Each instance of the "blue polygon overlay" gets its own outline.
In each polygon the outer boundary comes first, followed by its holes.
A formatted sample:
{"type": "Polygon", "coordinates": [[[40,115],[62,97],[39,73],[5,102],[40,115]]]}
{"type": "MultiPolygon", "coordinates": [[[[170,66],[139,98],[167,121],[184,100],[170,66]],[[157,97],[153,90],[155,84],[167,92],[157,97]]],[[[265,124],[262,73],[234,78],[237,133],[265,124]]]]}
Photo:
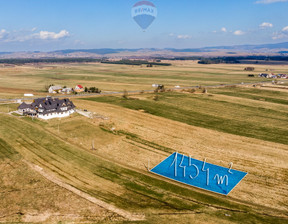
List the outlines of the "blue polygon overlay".
{"type": "Polygon", "coordinates": [[[231,191],[247,174],[246,172],[239,171],[211,164],[204,161],[197,160],[179,153],[175,152],[167,158],[149,171],[154,173],[176,181],[196,187],[224,195],[228,195],[231,191]]]}

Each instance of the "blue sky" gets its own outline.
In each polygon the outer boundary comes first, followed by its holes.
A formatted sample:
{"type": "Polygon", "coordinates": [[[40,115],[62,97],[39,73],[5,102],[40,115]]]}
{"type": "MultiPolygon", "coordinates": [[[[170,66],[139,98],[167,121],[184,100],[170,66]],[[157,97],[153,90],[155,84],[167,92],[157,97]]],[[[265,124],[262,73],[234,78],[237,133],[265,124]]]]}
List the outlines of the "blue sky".
{"type": "Polygon", "coordinates": [[[206,46],[275,43],[288,41],[288,0],[166,0],[150,0],[156,5],[158,12],[157,18],[144,33],[131,16],[131,8],[138,0],[14,0],[0,0],[0,51],[46,51],[62,49],[97,48],[179,48],[194,48],[206,46]]]}

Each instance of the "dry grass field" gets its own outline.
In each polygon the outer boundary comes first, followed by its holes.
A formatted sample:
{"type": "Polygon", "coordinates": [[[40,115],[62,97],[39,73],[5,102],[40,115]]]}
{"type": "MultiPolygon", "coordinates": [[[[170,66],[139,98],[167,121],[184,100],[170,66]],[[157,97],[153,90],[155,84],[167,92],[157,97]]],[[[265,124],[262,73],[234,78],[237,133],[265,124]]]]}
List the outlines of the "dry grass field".
{"type": "MultiPolygon", "coordinates": [[[[143,66],[137,66],[117,65],[96,63],[90,64],[65,64],[31,65],[25,65],[13,67],[4,67],[0,68],[0,98],[15,97],[21,97],[25,93],[32,93],[36,95],[46,95],[45,90],[45,86],[50,84],[74,87],[78,84],[89,87],[95,86],[104,91],[142,90],[151,89],[153,83],[163,84],[167,87],[182,86],[214,85],[231,83],[252,82],[267,81],[264,79],[247,77],[251,72],[244,71],[245,65],[221,65],[201,65],[194,61],[173,61],[171,66],[157,66],[150,68],[143,66]]],[[[256,65],[253,74],[258,74],[267,70],[276,73],[287,73],[287,67],[280,65],[256,65]]]]}
{"type": "MultiPolygon", "coordinates": [[[[288,90],[274,88],[226,87],[224,88],[209,88],[206,94],[181,91],[133,95],[125,99],[121,96],[104,96],[73,99],[74,104],[80,109],[85,109],[95,114],[91,119],[74,113],[71,117],[46,121],[13,115],[6,112],[16,109],[17,104],[0,105],[0,199],[0,222],[81,223],[249,223],[288,223],[288,90]],[[227,196],[223,196],[171,181],[148,172],[146,168],[150,160],[150,169],[175,151],[218,165],[227,167],[230,162],[234,163],[233,169],[249,172],[241,183],[227,196]],[[123,215],[122,210],[129,215],[123,215]]],[[[81,84],[111,91],[151,89],[151,83],[162,83],[169,87],[176,85],[210,85],[227,83],[253,82],[259,78],[248,78],[243,65],[199,65],[194,62],[175,62],[170,68],[156,67],[152,68],[95,64],[74,65],[76,64],[54,65],[40,70],[31,66],[17,66],[9,75],[0,69],[0,85],[19,90],[19,94],[12,91],[2,95],[6,97],[20,95],[29,88],[40,95],[45,83],[68,85],[81,84]]],[[[258,65],[256,69],[256,73],[270,69],[276,72],[288,73],[288,68],[284,66],[272,66],[268,68],[258,65]]]]}

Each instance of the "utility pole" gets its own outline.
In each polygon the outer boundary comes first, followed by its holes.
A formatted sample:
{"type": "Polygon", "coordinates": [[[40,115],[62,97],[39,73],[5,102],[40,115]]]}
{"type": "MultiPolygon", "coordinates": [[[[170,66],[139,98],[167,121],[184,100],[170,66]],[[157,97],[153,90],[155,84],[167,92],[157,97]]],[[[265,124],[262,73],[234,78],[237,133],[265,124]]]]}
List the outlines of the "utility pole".
{"type": "Polygon", "coordinates": [[[149,173],[150,171],[150,159],[148,157],[148,165],[147,167],[145,163],[143,163],[143,164],[145,168],[146,168],[149,173]]]}
{"type": "Polygon", "coordinates": [[[92,150],[96,149],[94,147],[94,140],[92,140],[92,150]]]}
{"type": "Polygon", "coordinates": [[[60,125],[61,119],[60,117],[58,124],[58,133],[60,133],[60,125]]]}

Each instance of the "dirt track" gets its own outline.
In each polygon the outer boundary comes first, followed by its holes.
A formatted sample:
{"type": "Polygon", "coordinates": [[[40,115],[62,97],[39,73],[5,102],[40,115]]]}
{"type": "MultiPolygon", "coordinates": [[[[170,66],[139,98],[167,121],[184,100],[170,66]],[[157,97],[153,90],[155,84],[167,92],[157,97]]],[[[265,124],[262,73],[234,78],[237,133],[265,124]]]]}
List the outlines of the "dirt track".
{"type": "Polygon", "coordinates": [[[45,172],[42,168],[27,161],[25,161],[26,164],[34,170],[50,181],[58,185],[59,186],[64,188],[87,200],[95,204],[119,215],[131,221],[136,221],[145,220],[145,215],[141,214],[133,214],[118,208],[112,205],[95,198],[65,183],[60,180],[54,176],[45,172]]]}

